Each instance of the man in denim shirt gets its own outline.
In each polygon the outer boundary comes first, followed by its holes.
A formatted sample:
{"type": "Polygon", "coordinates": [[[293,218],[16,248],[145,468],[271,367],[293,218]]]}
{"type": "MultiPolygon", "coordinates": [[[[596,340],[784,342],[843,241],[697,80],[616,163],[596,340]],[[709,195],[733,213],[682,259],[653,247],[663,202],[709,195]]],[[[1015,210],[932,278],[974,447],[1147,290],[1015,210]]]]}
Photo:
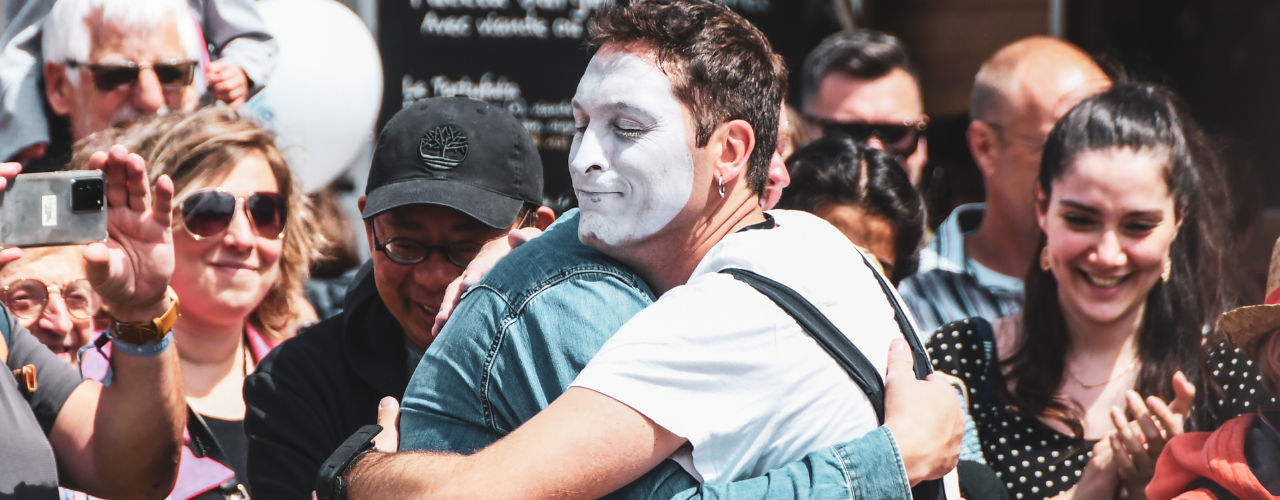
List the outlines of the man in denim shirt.
{"type": "MultiPolygon", "coordinates": [[[[573,215],[514,254],[464,300],[453,321],[422,361],[406,396],[404,444],[470,453],[509,432],[512,439],[528,431],[514,429],[546,407],[564,409],[565,387],[611,333],[653,298],[638,276],[621,270],[621,265],[579,243],[576,238],[589,224],[595,231],[652,231],[650,222],[620,215],[621,228],[573,215]]],[[[612,439],[592,433],[585,444],[594,451],[576,457],[562,446],[512,448],[507,439],[472,457],[407,452],[396,456],[370,454],[357,461],[350,475],[352,496],[368,498],[394,497],[412,492],[450,497],[459,495],[526,496],[562,495],[591,496],[607,493],[654,466],[657,470],[619,492],[627,496],[667,496],[696,483],[666,458],[668,439],[646,456],[608,457],[598,452],[611,447],[612,439]],[[580,466],[597,458],[619,465],[620,469],[580,466]]],[[[934,456],[955,458],[954,450],[925,446],[895,447],[894,436],[883,426],[848,443],[835,445],[768,472],[765,478],[707,489],[703,493],[739,496],[774,493],[848,497],[855,494],[874,497],[910,496],[907,486],[911,481],[940,475],[934,456]],[[910,453],[902,466],[899,451],[910,453]]],[[[665,196],[659,178],[646,178],[647,184],[633,184],[623,198],[641,194],[657,204],[630,213],[642,218],[670,209],[669,201],[689,194],[665,196]]],[[[643,121],[600,119],[591,126],[616,131],[619,136],[668,133],[669,125],[646,130],[643,121]]],[[[897,438],[958,445],[959,407],[949,413],[955,439],[943,432],[899,433],[897,438]]],[[[636,149],[648,153],[656,171],[668,160],[679,161],[680,147],[654,149],[650,142],[635,141],[636,149]]],[[[744,166],[754,143],[767,152],[774,141],[757,139],[733,144],[732,164],[744,166]]],[[[888,376],[890,390],[915,379],[910,375],[902,379],[902,350],[888,376]]],[[[711,5],[674,2],[674,6],[698,10],[697,16],[717,17],[711,5]]],[[[757,198],[744,196],[746,184],[737,179],[732,201],[755,204],[757,198]]],[[[579,197],[612,199],[611,191],[587,192],[574,178],[579,197]]],[[[745,120],[730,123],[735,138],[754,134],[745,120]]],[[[743,71],[782,77],[783,71],[766,65],[743,71]]],[[[641,95],[638,102],[656,103],[648,113],[664,113],[662,97],[647,101],[641,95]]],[[[781,94],[774,87],[756,99],[776,103],[781,94]]],[[[638,440],[634,428],[623,431],[632,453],[638,440]]],[[[777,118],[763,126],[755,137],[773,134],[777,118]]],[[[703,21],[723,29],[736,21],[717,18],[703,21]]],[[[733,33],[725,37],[743,36],[756,43],[752,34],[733,33]]],[[[890,429],[895,418],[912,412],[891,412],[890,429]]],[[[628,61],[619,60],[617,69],[626,73],[628,61]]],[[[688,261],[689,256],[671,255],[673,262],[688,261]]],[[[944,397],[950,397],[950,389],[943,384],[944,397]]],[[[900,408],[891,395],[889,407],[900,408]]],[[[668,224],[655,215],[658,227],[668,224]]],[[[644,156],[631,158],[641,166],[644,156]]],[[[665,291],[673,283],[659,283],[665,291]]]]}
{"type": "MultiPolygon", "coordinates": [[[[470,454],[493,443],[539,412],[564,391],[603,343],[632,316],[651,303],[656,297],[639,277],[614,260],[582,244],[577,237],[578,213],[570,212],[540,236],[514,250],[466,294],[419,367],[406,393],[404,418],[416,423],[401,436],[407,447],[470,454]]],[[[615,495],[638,498],[908,498],[910,483],[902,457],[944,452],[943,438],[928,442],[937,449],[900,451],[889,426],[883,426],[859,439],[821,450],[757,478],[720,485],[699,485],[670,459],[615,495]]],[[[900,427],[914,429],[918,435],[929,435],[923,429],[937,428],[927,419],[942,418],[942,414],[924,410],[930,402],[912,398],[908,385],[889,394],[888,421],[900,416],[923,419],[900,427]]],[[[909,355],[899,360],[903,384],[913,383],[909,355]]]]}

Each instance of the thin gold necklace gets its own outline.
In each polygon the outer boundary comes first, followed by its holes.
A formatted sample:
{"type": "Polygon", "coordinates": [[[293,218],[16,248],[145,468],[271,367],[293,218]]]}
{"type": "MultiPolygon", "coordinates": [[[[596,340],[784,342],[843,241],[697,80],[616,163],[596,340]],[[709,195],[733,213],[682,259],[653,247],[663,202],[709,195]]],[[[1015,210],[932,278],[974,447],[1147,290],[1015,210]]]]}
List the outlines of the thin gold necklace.
{"type": "Polygon", "coordinates": [[[1098,383],[1090,384],[1084,382],[1073,373],[1069,366],[1066,369],[1066,375],[1085,390],[1090,390],[1095,388],[1104,386],[1112,382],[1134,370],[1138,364],[1138,359],[1135,355],[1127,368],[1115,374],[1106,380],[1098,383]]]}

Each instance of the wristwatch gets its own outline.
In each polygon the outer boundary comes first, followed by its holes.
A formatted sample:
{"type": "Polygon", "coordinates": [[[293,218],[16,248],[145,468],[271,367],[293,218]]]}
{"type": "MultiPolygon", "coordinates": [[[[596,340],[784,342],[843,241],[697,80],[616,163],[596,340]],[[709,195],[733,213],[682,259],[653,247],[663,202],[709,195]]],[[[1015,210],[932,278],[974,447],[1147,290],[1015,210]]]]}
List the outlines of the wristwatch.
{"type": "Polygon", "coordinates": [[[360,457],[372,450],[373,446],[372,439],[382,430],[382,426],[377,424],[368,424],[363,426],[350,436],[322,463],[317,475],[317,479],[314,492],[317,500],[345,500],[347,496],[347,474],[360,457]]]}
{"type": "Polygon", "coordinates": [[[148,321],[134,322],[126,322],[118,321],[113,317],[111,323],[111,332],[114,339],[140,346],[160,342],[171,329],[179,317],[179,300],[172,288],[168,288],[166,292],[171,302],[169,308],[160,316],[148,321]]]}

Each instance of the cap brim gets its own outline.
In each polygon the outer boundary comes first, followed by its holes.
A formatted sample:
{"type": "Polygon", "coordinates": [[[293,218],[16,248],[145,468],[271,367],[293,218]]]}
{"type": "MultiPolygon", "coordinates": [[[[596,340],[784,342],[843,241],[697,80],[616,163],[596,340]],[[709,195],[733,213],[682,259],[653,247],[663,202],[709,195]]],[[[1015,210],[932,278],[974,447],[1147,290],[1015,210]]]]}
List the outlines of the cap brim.
{"type": "Polygon", "coordinates": [[[507,228],[511,226],[523,205],[523,201],[464,183],[440,179],[423,179],[419,178],[384,185],[368,193],[362,217],[368,218],[401,206],[428,204],[446,206],[462,212],[493,228],[507,228]]]}
{"type": "Polygon", "coordinates": [[[1217,323],[1217,329],[1228,337],[1233,344],[1247,352],[1251,352],[1255,344],[1263,334],[1276,328],[1280,327],[1280,304],[1261,304],[1240,307],[1224,313],[1217,323]]]}

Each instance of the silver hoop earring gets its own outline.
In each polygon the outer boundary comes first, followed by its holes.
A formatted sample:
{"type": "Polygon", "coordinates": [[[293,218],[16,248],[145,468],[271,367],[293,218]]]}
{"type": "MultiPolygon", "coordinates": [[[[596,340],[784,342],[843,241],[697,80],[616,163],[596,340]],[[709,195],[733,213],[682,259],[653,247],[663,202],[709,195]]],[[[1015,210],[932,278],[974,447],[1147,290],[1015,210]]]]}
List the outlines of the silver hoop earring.
{"type": "Polygon", "coordinates": [[[724,184],[720,178],[717,178],[718,189],[718,193],[721,198],[724,198],[726,193],[725,192],[724,184]]]}

